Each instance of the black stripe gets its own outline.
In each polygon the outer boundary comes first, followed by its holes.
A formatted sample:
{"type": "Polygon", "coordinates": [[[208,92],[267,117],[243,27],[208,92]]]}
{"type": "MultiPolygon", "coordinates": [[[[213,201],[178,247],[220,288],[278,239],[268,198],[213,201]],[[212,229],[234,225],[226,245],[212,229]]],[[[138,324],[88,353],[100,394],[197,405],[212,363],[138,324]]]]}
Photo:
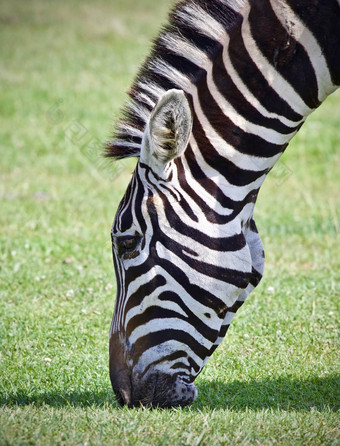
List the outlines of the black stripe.
{"type": "Polygon", "coordinates": [[[183,270],[167,260],[160,260],[160,265],[170,276],[175,278],[176,280],[184,290],[198,302],[203,305],[211,309],[219,318],[224,319],[227,308],[225,303],[214,295],[208,291],[202,288],[195,284],[190,282],[183,270]]]}
{"type": "Polygon", "coordinates": [[[217,41],[212,39],[197,32],[197,30],[190,28],[187,24],[183,23],[175,14],[173,24],[176,26],[171,26],[164,29],[172,34],[175,38],[176,37],[187,40],[193,46],[202,51],[213,61],[221,46],[217,41]]]}
{"type": "Polygon", "coordinates": [[[186,253],[186,247],[170,239],[168,239],[163,241],[164,246],[170,251],[174,253],[193,270],[201,274],[232,285],[242,289],[246,288],[250,281],[251,277],[251,272],[245,272],[229,268],[222,267],[204,262],[202,260],[198,261],[190,257],[186,253]]]}
{"type": "Polygon", "coordinates": [[[159,236],[162,234],[162,230],[159,225],[158,216],[155,206],[151,197],[147,200],[148,212],[153,217],[151,222],[153,227],[153,233],[158,235],[156,240],[150,240],[150,251],[152,246],[156,250],[155,242],[160,242],[164,245],[166,249],[173,252],[192,269],[202,274],[233,285],[242,289],[246,288],[250,280],[251,272],[244,272],[228,268],[224,268],[216,265],[212,265],[205,262],[193,259],[186,254],[186,247],[175,241],[168,238],[163,232],[163,237],[159,236]]]}
{"type": "Polygon", "coordinates": [[[233,9],[228,4],[221,2],[202,0],[195,0],[194,4],[197,4],[218,22],[222,25],[227,32],[230,32],[232,29],[234,27],[241,22],[242,16],[233,9]]]}
{"type": "MultiPolygon", "coordinates": [[[[168,355],[162,357],[155,361],[151,363],[143,370],[142,375],[145,376],[148,371],[149,370],[161,362],[170,361],[171,361],[184,358],[188,360],[189,364],[189,366],[185,366],[189,371],[190,373],[190,368],[192,368],[197,372],[200,368],[192,358],[189,358],[187,353],[183,350],[180,350],[175,352],[168,355]]],[[[184,364],[183,367],[184,369],[184,364]]]]}
{"type": "Polygon", "coordinates": [[[268,142],[259,136],[244,131],[230,120],[224,113],[212,96],[209,90],[206,77],[202,77],[198,94],[201,107],[206,117],[218,135],[239,152],[243,154],[268,158],[276,155],[284,150],[287,144],[278,145],[273,143],[268,142]]]}
{"type": "Polygon", "coordinates": [[[228,309],[229,312],[236,313],[239,308],[244,304],[244,301],[239,300],[235,300],[237,301],[229,308],[228,309]]]}
{"type": "Polygon", "coordinates": [[[254,268],[252,268],[252,271],[250,280],[251,286],[252,284],[255,288],[258,285],[262,278],[262,274],[259,272],[254,268]]]}
{"type": "MultiPolygon", "coordinates": [[[[189,323],[197,329],[200,334],[213,343],[216,339],[218,332],[207,325],[194,313],[190,310],[189,306],[187,306],[182,298],[173,292],[168,291],[160,294],[159,299],[163,301],[167,301],[176,303],[187,315],[187,320],[191,322],[189,323]]],[[[183,316],[181,317],[185,320],[183,316]]]]}
{"type": "Polygon", "coordinates": [[[194,84],[198,83],[201,78],[203,74],[203,70],[197,65],[196,65],[184,57],[172,52],[171,50],[162,45],[158,48],[157,53],[161,55],[161,60],[166,63],[167,66],[175,68],[179,72],[184,74],[194,84]]]}
{"type": "MultiPolygon", "coordinates": [[[[137,339],[134,345],[134,349],[139,352],[144,352],[151,348],[159,345],[167,341],[177,341],[182,343],[186,345],[198,356],[202,359],[208,356],[209,350],[203,346],[195,339],[190,335],[188,333],[181,330],[170,329],[166,329],[150,334],[148,334],[137,339]]],[[[139,357],[134,358],[134,366],[138,361],[139,357]]]]}
{"type": "Polygon", "coordinates": [[[137,192],[135,200],[133,204],[137,221],[141,229],[142,234],[145,234],[147,229],[147,225],[144,218],[142,210],[143,201],[145,194],[145,189],[142,181],[139,175],[136,174],[137,181],[136,182],[137,192]]]}
{"type": "Polygon", "coordinates": [[[116,313],[116,309],[118,305],[119,304],[118,299],[121,293],[121,289],[120,278],[122,277],[120,268],[119,261],[118,262],[115,254],[114,249],[112,246],[112,250],[113,262],[115,271],[116,285],[116,294],[115,307],[114,314],[116,313]]]}
{"type": "Polygon", "coordinates": [[[258,233],[257,227],[255,222],[253,218],[250,221],[250,226],[249,226],[251,231],[253,232],[258,233]]]}
{"type": "MultiPolygon", "coordinates": [[[[245,199],[239,202],[228,201],[229,204],[233,203],[234,204],[232,213],[228,215],[222,215],[218,213],[210,207],[207,204],[191,187],[186,180],[186,172],[180,158],[175,160],[177,167],[181,188],[186,191],[186,192],[200,208],[203,213],[209,222],[219,224],[224,224],[233,220],[237,214],[241,211],[246,203],[251,202],[255,202],[257,197],[258,189],[249,192],[245,198],[245,199]]],[[[150,171],[154,174],[151,168],[143,164],[146,171],[147,180],[154,186],[158,193],[165,197],[161,190],[158,189],[158,185],[151,181],[148,171],[150,171]]],[[[197,221],[196,214],[193,220],[193,221],[197,221]]],[[[192,173],[192,168],[190,165],[190,170],[192,173]]],[[[187,216],[190,216],[189,211],[187,216]]]]}
{"type": "Polygon", "coordinates": [[[183,223],[181,219],[179,219],[173,210],[166,196],[160,194],[162,199],[164,202],[165,214],[169,222],[171,227],[175,228],[177,232],[185,236],[189,237],[194,241],[212,250],[234,252],[238,251],[246,245],[246,241],[243,233],[233,235],[226,237],[212,237],[202,232],[183,223]]]}
{"type": "Polygon", "coordinates": [[[294,128],[285,125],[275,118],[268,118],[262,115],[259,110],[249,103],[234,83],[225,67],[222,56],[222,52],[220,52],[215,61],[213,67],[213,77],[215,84],[219,91],[228,101],[238,113],[250,122],[268,128],[272,129],[282,134],[288,134],[293,132],[294,128]]]}
{"type": "MultiPolygon", "coordinates": [[[[227,324],[222,326],[219,334],[219,337],[224,338],[230,326],[230,324],[227,324]]],[[[217,344],[215,348],[217,348],[218,345],[217,344]]]]}
{"type": "Polygon", "coordinates": [[[244,45],[240,29],[236,29],[232,37],[229,47],[229,53],[232,64],[245,84],[252,93],[268,111],[281,115],[293,121],[299,121],[302,119],[302,115],[296,113],[284,99],[280,97],[268,83],[248,53],[244,45]]]}
{"type": "Polygon", "coordinates": [[[244,186],[255,181],[263,175],[268,173],[270,169],[266,169],[258,171],[252,171],[239,168],[227,158],[223,158],[221,163],[221,157],[209,140],[206,136],[204,131],[196,115],[194,115],[193,126],[193,134],[196,140],[199,141],[202,155],[206,163],[209,165],[222,175],[231,184],[237,186],[244,186]]]}
{"type": "Polygon", "coordinates": [[[133,175],[127,187],[127,189],[119,205],[113,225],[113,233],[120,232],[124,232],[129,229],[132,225],[133,220],[132,215],[132,206],[126,207],[127,203],[131,200],[134,192],[135,182],[135,176],[133,175]]]}
{"type": "Polygon", "coordinates": [[[163,188],[170,193],[174,200],[176,200],[181,207],[184,212],[189,218],[195,222],[198,222],[198,218],[191,208],[188,203],[180,192],[176,190],[176,193],[169,187],[165,186],[164,180],[160,179],[154,171],[150,167],[143,163],[138,164],[145,170],[145,175],[148,183],[152,184],[156,188],[160,194],[165,195],[162,191],[163,188]],[[151,180],[150,173],[154,176],[158,183],[158,184],[151,180]],[[177,193],[181,196],[180,202],[175,194],[177,193]],[[158,186],[160,182],[162,186],[162,189],[158,186]]]}
{"type": "MultiPolygon", "coordinates": [[[[212,197],[215,200],[224,208],[236,211],[236,212],[243,208],[245,204],[249,202],[249,194],[242,200],[234,200],[230,197],[225,195],[223,191],[215,182],[211,180],[201,168],[196,160],[195,155],[192,148],[190,144],[189,144],[184,154],[189,167],[190,173],[193,177],[212,197]]],[[[249,192],[252,196],[256,197],[259,189],[255,189],[249,192]]],[[[236,216],[233,214],[233,218],[236,216]]]]}
{"type": "Polygon", "coordinates": [[[166,186],[162,184],[162,188],[158,189],[160,193],[164,189],[172,196],[174,200],[176,200],[182,209],[184,213],[185,214],[193,221],[197,223],[199,219],[193,211],[186,199],[184,197],[182,193],[174,188],[176,192],[173,191],[170,187],[166,187],[166,186]],[[180,199],[179,201],[176,194],[180,195],[180,199]]]}
{"type": "MultiPolygon", "coordinates": [[[[244,205],[251,202],[255,204],[257,197],[258,189],[254,189],[248,193],[242,202],[234,208],[233,212],[229,215],[220,215],[210,207],[207,204],[189,185],[186,180],[185,171],[181,159],[176,159],[176,163],[179,174],[180,185],[193,200],[201,209],[207,220],[212,223],[220,224],[225,224],[235,219],[239,212],[243,209],[244,205]]],[[[220,161],[219,166],[217,163],[211,167],[218,169],[223,171],[225,162],[221,163],[220,161]]]]}
{"type": "Polygon", "coordinates": [[[302,46],[291,36],[287,32],[283,27],[273,11],[268,0],[259,0],[252,4],[251,10],[249,16],[249,23],[253,37],[258,47],[267,59],[275,68],[292,86],[297,93],[310,108],[315,108],[319,106],[317,80],[308,55],[302,46]]]}
{"type": "Polygon", "coordinates": [[[306,0],[286,0],[290,7],[313,34],[318,42],[328,65],[333,83],[340,86],[340,6],[336,0],[320,0],[316,1],[306,0]]]}
{"type": "MultiPolygon", "coordinates": [[[[130,319],[127,325],[126,332],[127,339],[135,329],[155,319],[162,319],[173,318],[184,321],[193,327],[198,333],[211,342],[215,341],[219,332],[212,329],[201,321],[197,316],[187,308],[183,310],[187,312],[187,316],[180,314],[174,310],[162,308],[156,305],[153,305],[146,308],[144,312],[137,315],[130,319]]],[[[160,300],[174,302],[179,304],[182,300],[175,294],[170,292],[166,292],[159,296],[160,300]]],[[[166,320],[164,323],[164,328],[166,328],[166,320]]]]}
{"type": "Polygon", "coordinates": [[[131,309],[135,307],[140,305],[146,296],[153,294],[158,288],[163,286],[167,283],[166,279],[162,276],[158,274],[146,283],[140,286],[134,293],[130,295],[125,307],[125,315],[131,309]]]}

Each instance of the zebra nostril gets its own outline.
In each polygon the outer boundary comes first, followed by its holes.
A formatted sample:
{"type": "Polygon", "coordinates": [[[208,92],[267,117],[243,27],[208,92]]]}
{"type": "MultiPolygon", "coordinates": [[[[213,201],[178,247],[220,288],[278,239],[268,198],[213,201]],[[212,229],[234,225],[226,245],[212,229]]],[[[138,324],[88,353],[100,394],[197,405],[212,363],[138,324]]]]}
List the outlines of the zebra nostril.
{"type": "Polygon", "coordinates": [[[131,396],[130,391],[127,390],[123,388],[119,389],[113,388],[118,404],[122,407],[125,405],[131,406],[131,396]]]}
{"type": "Polygon", "coordinates": [[[122,398],[124,402],[124,404],[130,405],[131,403],[131,393],[125,389],[120,389],[120,393],[122,398]]]}

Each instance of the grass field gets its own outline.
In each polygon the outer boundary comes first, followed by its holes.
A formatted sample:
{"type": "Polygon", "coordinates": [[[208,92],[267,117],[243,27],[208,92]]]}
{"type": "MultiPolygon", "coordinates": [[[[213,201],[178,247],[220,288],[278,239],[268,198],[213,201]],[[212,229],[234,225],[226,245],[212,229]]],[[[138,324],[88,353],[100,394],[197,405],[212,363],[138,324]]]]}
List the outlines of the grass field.
{"type": "Polygon", "coordinates": [[[109,136],[128,87],[171,2],[167,0],[56,1],[48,0],[0,0],[0,117],[1,121],[0,210],[0,445],[230,445],[340,445],[339,270],[340,148],[340,94],[333,95],[309,120],[265,183],[256,209],[257,223],[266,249],[267,261],[264,279],[237,315],[227,337],[197,380],[199,398],[188,408],[171,410],[121,409],[115,403],[108,376],[108,334],[114,303],[114,280],[109,233],[114,212],[126,186],[134,163],[128,162],[110,169],[97,158],[101,145],[109,136]]]}

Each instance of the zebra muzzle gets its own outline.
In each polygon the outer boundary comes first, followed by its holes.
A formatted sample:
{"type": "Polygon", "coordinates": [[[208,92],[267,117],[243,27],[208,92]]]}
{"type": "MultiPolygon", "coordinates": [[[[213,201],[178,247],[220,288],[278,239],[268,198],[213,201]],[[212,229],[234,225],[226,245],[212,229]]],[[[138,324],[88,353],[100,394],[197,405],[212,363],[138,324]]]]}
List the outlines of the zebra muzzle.
{"type": "Polygon", "coordinates": [[[180,406],[186,406],[195,400],[198,394],[197,390],[194,384],[184,377],[176,374],[174,375],[155,369],[149,369],[146,374],[136,372],[129,367],[129,362],[123,348],[116,335],[111,336],[110,345],[110,377],[112,385],[117,401],[121,406],[138,407],[146,406],[151,407],[161,407],[166,408],[180,406]]]}
{"type": "Polygon", "coordinates": [[[183,407],[193,402],[197,398],[198,393],[195,385],[186,381],[178,376],[156,371],[149,373],[147,377],[139,381],[133,380],[133,406],[146,406],[167,408],[180,406],[183,407]]]}
{"type": "Polygon", "coordinates": [[[134,379],[131,380],[131,386],[129,387],[126,374],[122,379],[118,379],[111,375],[112,386],[118,403],[122,406],[126,405],[131,408],[134,407],[158,407],[167,408],[180,406],[183,407],[189,404],[195,400],[197,396],[197,390],[194,384],[185,382],[180,378],[165,374],[155,373],[147,378],[138,382],[134,379]]]}

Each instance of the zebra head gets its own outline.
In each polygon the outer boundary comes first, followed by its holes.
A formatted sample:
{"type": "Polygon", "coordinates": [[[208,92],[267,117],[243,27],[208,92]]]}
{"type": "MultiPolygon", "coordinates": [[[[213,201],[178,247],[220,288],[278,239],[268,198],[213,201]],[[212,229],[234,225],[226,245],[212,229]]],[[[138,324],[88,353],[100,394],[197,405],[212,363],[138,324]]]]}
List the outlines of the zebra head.
{"type": "Polygon", "coordinates": [[[117,295],[110,336],[110,378],[119,403],[131,405],[148,404],[165,407],[188,404],[196,398],[197,391],[193,381],[224,335],[233,314],[230,310],[240,294],[249,285],[252,269],[250,251],[239,221],[227,215],[221,216],[216,207],[216,202],[210,194],[199,196],[208,211],[203,213],[195,197],[201,194],[202,187],[196,179],[204,174],[195,166],[190,147],[193,128],[193,114],[187,96],[181,90],[169,90],[158,101],[145,128],[139,160],[125,195],[119,206],[112,229],[113,256],[117,280],[117,295]]]}

